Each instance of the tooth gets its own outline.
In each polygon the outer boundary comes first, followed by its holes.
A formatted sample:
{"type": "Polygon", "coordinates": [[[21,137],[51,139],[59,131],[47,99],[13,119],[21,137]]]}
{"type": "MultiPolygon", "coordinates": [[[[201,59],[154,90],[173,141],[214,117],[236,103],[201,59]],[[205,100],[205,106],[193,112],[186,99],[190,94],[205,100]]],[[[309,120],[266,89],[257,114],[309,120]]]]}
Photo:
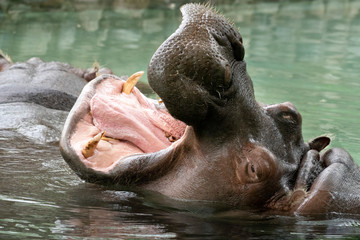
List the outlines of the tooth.
{"type": "Polygon", "coordinates": [[[176,138],[172,136],[171,136],[167,139],[171,142],[175,142],[176,140],[176,138]]]}
{"type": "Polygon", "coordinates": [[[96,74],[96,77],[100,76],[99,75],[100,64],[95,60],[93,64],[93,69],[96,74]]]}
{"type": "Polygon", "coordinates": [[[101,140],[108,141],[117,140],[115,138],[103,136],[102,135],[101,140]]]}
{"type": "Polygon", "coordinates": [[[177,139],[169,133],[167,132],[163,132],[165,133],[165,137],[167,138],[169,142],[175,142],[177,139]]]}
{"type": "Polygon", "coordinates": [[[144,71],[139,71],[130,76],[126,81],[123,86],[123,88],[122,92],[123,92],[129,95],[131,92],[133,88],[144,73],[144,71]]]}
{"type": "Polygon", "coordinates": [[[98,144],[104,135],[105,133],[105,131],[103,131],[101,132],[95,136],[88,142],[84,148],[83,147],[82,153],[85,158],[92,157],[90,156],[94,155],[95,150],[98,144]]]}

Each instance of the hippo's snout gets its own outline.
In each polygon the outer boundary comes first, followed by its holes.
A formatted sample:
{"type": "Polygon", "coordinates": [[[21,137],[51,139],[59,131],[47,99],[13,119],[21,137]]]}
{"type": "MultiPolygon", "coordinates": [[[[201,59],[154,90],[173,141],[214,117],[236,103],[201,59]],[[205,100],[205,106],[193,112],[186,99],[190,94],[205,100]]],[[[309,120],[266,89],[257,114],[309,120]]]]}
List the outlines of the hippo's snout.
{"type": "Polygon", "coordinates": [[[177,118],[192,126],[201,125],[210,116],[221,116],[214,109],[224,105],[235,96],[235,92],[240,88],[242,92],[246,92],[246,97],[254,100],[252,83],[246,72],[246,65],[243,61],[245,52],[242,42],[242,36],[222,16],[215,13],[205,6],[196,4],[187,4],[181,8],[183,20],[177,31],[168,38],[158,49],[151,59],[148,69],[148,78],[150,85],[163,100],[170,113],[177,118]]]}

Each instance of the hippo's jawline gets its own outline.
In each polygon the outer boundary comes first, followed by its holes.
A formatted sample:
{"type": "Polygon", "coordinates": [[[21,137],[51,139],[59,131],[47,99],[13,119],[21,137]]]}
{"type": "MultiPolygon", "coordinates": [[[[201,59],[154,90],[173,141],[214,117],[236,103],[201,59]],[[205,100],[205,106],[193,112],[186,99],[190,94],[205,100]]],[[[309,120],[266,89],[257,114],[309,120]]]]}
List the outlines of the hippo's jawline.
{"type": "Polygon", "coordinates": [[[130,155],[156,152],[169,147],[183,135],[186,127],[184,123],[173,118],[167,111],[163,104],[159,101],[148,99],[135,87],[130,95],[122,92],[124,81],[113,78],[100,83],[96,87],[96,92],[92,97],[89,103],[90,111],[83,116],[82,120],[77,123],[76,129],[71,138],[71,145],[79,158],[87,167],[100,171],[106,172],[113,167],[116,162],[130,155]],[[98,142],[91,156],[84,156],[84,150],[86,146],[97,134],[104,132],[104,134],[98,142]]]}

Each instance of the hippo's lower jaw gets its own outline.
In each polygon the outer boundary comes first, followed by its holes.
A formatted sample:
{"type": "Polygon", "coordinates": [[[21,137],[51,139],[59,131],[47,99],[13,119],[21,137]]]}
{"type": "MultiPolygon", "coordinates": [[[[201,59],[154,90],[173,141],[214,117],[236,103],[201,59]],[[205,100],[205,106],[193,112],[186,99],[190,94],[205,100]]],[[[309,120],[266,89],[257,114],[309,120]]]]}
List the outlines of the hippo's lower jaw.
{"type": "Polygon", "coordinates": [[[79,165],[83,169],[91,169],[108,174],[110,170],[121,163],[126,157],[138,154],[144,154],[157,152],[170,146],[181,137],[184,133],[186,126],[183,122],[175,119],[169,114],[161,101],[152,100],[147,98],[136,88],[129,90],[133,93],[129,94],[124,92],[125,85],[125,81],[114,76],[103,75],[103,76],[92,82],[86,87],[85,94],[82,94],[80,98],[85,98],[77,104],[82,106],[74,109],[69,115],[63,134],[61,142],[62,152],[65,159],[71,159],[70,164],[79,175],[86,179],[86,175],[80,174],[84,171],[78,169],[79,165]],[[71,125],[76,118],[76,125],[71,125]]]}

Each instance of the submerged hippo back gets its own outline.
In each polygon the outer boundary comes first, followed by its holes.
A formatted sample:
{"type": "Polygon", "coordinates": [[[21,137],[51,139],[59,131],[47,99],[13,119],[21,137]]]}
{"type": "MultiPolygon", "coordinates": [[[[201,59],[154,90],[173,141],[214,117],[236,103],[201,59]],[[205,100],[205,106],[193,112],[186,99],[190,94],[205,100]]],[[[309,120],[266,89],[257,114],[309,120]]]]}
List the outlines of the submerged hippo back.
{"type": "Polygon", "coordinates": [[[23,102],[28,102],[37,104],[48,108],[69,111],[75,102],[77,97],[86,83],[85,79],[81,78],[79,70],[65,63],[53,62],[44,62],[37,58],[31,58],[26,62],[16,63],[0,73],[0,103],[23,102]]]}

